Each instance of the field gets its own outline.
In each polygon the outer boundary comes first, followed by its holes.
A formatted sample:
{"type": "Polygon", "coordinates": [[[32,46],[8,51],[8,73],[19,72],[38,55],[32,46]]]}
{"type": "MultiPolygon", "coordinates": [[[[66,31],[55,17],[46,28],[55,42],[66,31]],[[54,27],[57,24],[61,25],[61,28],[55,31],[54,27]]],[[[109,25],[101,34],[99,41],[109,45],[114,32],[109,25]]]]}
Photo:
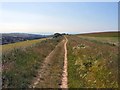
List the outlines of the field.
{"type": "Polygon", "coordinates": [[[43,38],[44,39],[31,40],[24,41],[10,44],[2,45],[0,45],[1,48],[2,46],[2,53],[10,51],[17,48],[23,48],[31,46],[34,46],[35,44],[40,42],[41,41],[46,39],[47,38],[43,38]]]}
{"type": "Polygon", "coordinates": [[[76,35],[85,36],[98,37],[118,37],[120,34],[119,30],[118,32],[100,32],[88,33],[82,34],[78,34],[76,35]]]}
{"type": "MultiPolygon", "coordinates": [[[[96,34],[98,35],[92,34],[87,36],[87,34],[85,35],[75,35],[67,36],[69,42],[67,46],[68,46],[68,84],[69,88],[118,88],[118,44],[113,45],[115,44],[113,43],[118,43],[118,37],[113,37],[109,36],[109,37],[105,35],[105,36],[101,34],[96,34]],[[102,37],[99,36],[101,35],[102,37]]],[[[112,35],[111,33],[110,35],[112,35]]]]}
{"type": "Polygon", "coordinates": [[[3,83],[2,87],[5,88],[27,88],[31,85],[32,81],[36,76],[38,72],[38,70],[42,64],[47,55],[52,51],[55,47],[62,39],[63,38],[59,38],[55,39],[39,40],[35,41],[37,40],[31,41],[28,42],[30,43],[24,42],[20,42],[20,44],[17,43],[17,46],[15,42],[15,47],[22,46],[21,48],[17,48],[13,49],[14,48],[14,44],[13,47],[9,47],[13,45],[10,45],[8,44],[8,48],[7,46],[6,44],[6,46],[8,49],[10,51],[7,53],[3,53],[2,56],[2,77],[3,83]],[[24,45],[29,46],[25,48],[24,49],[24,45]],[[33,42],[37,43],[34,45],[36,46],[33,46],[34,44],[33,42]],[[29,47],[31,44],[32,46],[33,47],[29,47]]]}
{"type": "Polygon", "coordinates": [[[92,88],[118,88],[119,85],[118,80],[119,80],[118,75],[118,70],[119,72],[118,66],[119,44],[118,40],[119,38],[118,33],[113,33],[109,32],[111,33],[84,34],[70,35],[65,35],[53,38],[46,38],[42,39],[25,41],[11,44],[1,45],[2,49],[2,87],[5,88],[61,88],[61,86],[63,82],[63,74],[64,66],[66,65],[68,76],[66,76],[67,80],[66,80],[64,80],[64,84],[67,81],[67,87],[70,88],[83,88],[87,89],[92,88]],[[67,64],[63,63],[67,58],[67,64]],[[66,47],[67,49],[64,48],[66,47]]]}
{"type": "Polygon", "coordinates": [[[103,33],[98,33],[86,34],[76,35],[79,37],[86,40],[90,40],[94,42],[102,43],[107,44],[114,46],[118,46],[118,41],[120,38],[118,34],[119,33],[113,32],[105,32],[103,33]]]}
{"type": "Polygon", "coordinates": [[[46,58],[47,64],[45,65],[44,63],[44,68],[42,68],[42,69],[39,73],[41,77],[40,77],[41,79],[37,85],[36,84],[36,88],[60,88],[62,75],[63,69],[64,54],[64,50],[63,45],[64,47],[64,41],[61,41],[56,47],[52,53],[50,53],[50,55],[46,58]]]}

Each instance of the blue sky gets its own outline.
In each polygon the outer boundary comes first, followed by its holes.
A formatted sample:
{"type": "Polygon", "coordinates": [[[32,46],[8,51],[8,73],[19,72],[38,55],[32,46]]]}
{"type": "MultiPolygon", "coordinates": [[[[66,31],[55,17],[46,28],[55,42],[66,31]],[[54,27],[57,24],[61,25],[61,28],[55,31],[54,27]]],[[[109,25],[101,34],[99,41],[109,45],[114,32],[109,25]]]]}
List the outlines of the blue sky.
{"type": "Polygon", "coordinates": [[[11,2],[1,3],[2,19],[0,22],[1,26],[1,29],[0,29],[2,33],[5,32],[5,33],[9,32],[13,32],[38,33],[47,33],[60,32],[79,33],[89,32],[106,31],[111,31],[118,30],[118,3],[116,2],[37,2],[39,3],[35,2],[17,2],[19,3],[11,2]]]}

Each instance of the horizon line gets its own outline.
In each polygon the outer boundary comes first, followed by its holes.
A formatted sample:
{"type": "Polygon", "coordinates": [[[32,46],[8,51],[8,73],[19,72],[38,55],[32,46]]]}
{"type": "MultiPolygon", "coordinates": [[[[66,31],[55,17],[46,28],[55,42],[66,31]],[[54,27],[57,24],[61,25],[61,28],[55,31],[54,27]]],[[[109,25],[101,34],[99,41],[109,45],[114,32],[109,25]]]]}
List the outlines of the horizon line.
{"type": "Polygon", "coordinates": [[[107,32],[120,32],[119,30],[114,31],[116,30],[111,30],[109,31],[97,31],[85,32],[0,32],[0,34],[10,34],[11,33],[11,34],[15,33],[26,34],[31,34],[44,35],[53,35],[54,33],[58,33],[63,34],[61,33],[70,34],[81,34],[90,33],[94,33],[107,32]]]}

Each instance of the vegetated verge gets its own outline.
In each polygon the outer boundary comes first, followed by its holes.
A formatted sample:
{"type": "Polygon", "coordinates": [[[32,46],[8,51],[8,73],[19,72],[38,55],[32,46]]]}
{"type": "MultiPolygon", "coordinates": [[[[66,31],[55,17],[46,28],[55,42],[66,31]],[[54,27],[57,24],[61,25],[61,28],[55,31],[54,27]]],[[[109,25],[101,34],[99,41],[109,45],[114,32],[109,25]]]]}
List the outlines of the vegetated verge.
{"type": "Polygon", "coordinates": [[[48,38],[41,38],[43,39],[30,40],[19,42],[9,44],[1,45],[0,46],[1,48],[2,46],[2,53],[7,53],[12,50],[17,48],[18,50],[18,48],[23,49],[27,47],[32,47],[36,45],[38,43],[43,40],[50,39],[48,38]]]}
{"type": "Polygon", "coordinates": [[[39,43],[36,44],[32,47],[28,47],[24,48],[20,47],[20,48],[13,49],[7,53],[3,53],[2,56],[2,86],[4,88],[26,88],[30,85],[33,78],[36,77],[37,73],[37,71],[47,55],[52,51],[55,47],[62,39],[63,38],[56,38],[54,39],[50,39],[44,40],[39,43]]]}
{"type": "Polygon", "coordinates": [[[74,35],[73,37],[72,35],[67,37],[69,42],[68,43],[67,45],[68,49],[68,84],[69,88],[118,88],[118,47],[102,43],[103,44],[96,42],[92,42],[91,40],[87,40],[79,38],[79,37],[74,35]]]}
{"type": "Polygon", "coordinates": [[[43,64],[43,65],[40,69],[39,73],[37,74],[39,74],[38,78],[40,79],[38,83],[35,88],[60,88],[62,75],[63,71],[63,67],[64,63],[63,64],[64,60],[64,47],[63,49],[65,41],[66,40],[64,40],[60,42],[55,48],[46,58],[44,63],[43,64]]]}

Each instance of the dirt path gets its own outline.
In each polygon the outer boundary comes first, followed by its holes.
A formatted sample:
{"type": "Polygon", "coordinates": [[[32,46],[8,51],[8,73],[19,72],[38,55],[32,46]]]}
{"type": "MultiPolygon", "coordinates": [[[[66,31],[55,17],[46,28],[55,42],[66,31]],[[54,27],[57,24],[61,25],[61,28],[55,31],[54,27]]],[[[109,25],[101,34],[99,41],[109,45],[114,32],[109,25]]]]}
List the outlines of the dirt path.
{"type": "Polygon", "coordinates": [[[63,72],[62,76],[63,76],[62,78],[62,82],[60,87],[63,88],[68,88],[68,82],[67,75],[68,77],[67,68],[67,45],[66,47],[68,40],[65,36],[65,38],[66,40],[64,44],[65,55],[64,56],[64,65],[63,72]]]}
{"type": "MultiPolygon", "coordinates": [[[[38,87],[43,88],[47,88],[47,87],[51,88],[55,88],[55,85],[52,85],[54,81],[55,84],[54,77],[55,79],[55,76],[51,74],[51,72],[57,76],[57,74],[58,74],[60,73],[55,74],[56,70],[57,72],[59,68],[60,69],[59,67],[57,70],[55,68],[59,66],[60,68],[61,66],[58,64],[62,63],[62,61],[60,61],[59,59],[55,59],[60,57],[58,56],[62,56],[64,55],[64,53],[63,44],[65,47],[65,40],[64,40],[60,42],[51,53],[47,56],[42,64],[42,67],[41,65],[39,72],[38,70],[38,74],[37,77],[33,80],[33,84],[29,87],[36,88],[40,88],[38,87]],[[63,55],[62,54],[63,52],[63,55]],[[54,66],[55,65],[57,66],[54,66]]],[[[61,69],[61,76],[62,74],[62,68],[61,69]]],[[[63,56],[63,63],[64,62],[64,58],[63,56]]],[[[60,59],[62,60],[61,57],[60,59]]],[[[57,83],[59,83],[58,81],[57,83]]]]}

